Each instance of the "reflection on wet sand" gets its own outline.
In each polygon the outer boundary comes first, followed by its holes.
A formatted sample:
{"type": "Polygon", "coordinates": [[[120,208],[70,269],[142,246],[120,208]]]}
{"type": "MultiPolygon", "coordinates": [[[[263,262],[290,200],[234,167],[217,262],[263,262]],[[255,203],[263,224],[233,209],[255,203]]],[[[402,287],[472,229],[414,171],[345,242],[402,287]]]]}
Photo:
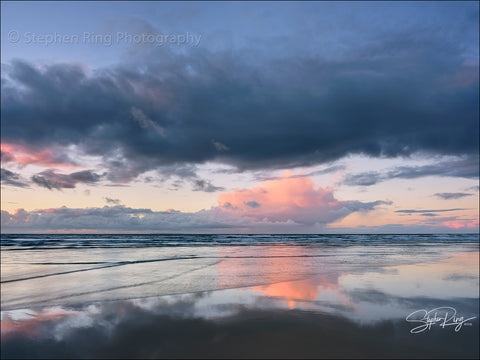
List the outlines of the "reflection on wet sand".
{"type": "MultiPolygon", "coordinates": [[[[302,280],[286,281],[250,287],[180,295],[10,311],[2,311],[2,358],[54,358],[58,357],[79,358],[94,357],[149,358],[170,357],[191,358],[214,357],[300,357],[317,358],[434,357],[479,358],[478,339],[479,334],[478,309],[478,252],[456,254],[448,259],[429,263],[395,266],[352,272],[332,273],[308,277],[302,280]],[[461,316],[474,317],[470,326],[464,326],[458,333],[452,328],[436,326],[420,334],[411,334],[412,324],[405,319],[413,311],[421,309],[433,309],[440,306],[454,307],[461,316]]],[[[260,262],[261,271],[272,281],[276,273],[279,279],[286,278],[285,269],[296,267],[297,273],[309,273],[317,264],[305,257],[302,261],[270,257],[267,262],[260,262]]],[[[218,283],[222,285],[223,275],[230,277],[235,274],[235,262],[248,260],[237,259],[219,264],[218,283]]],[[[247,275],[260,271],[252,262],[247,275]]],[[[244,263],[236,270],[245,269],[244,263]]]]}
{"type": "Polygon", "coordinates": [[[351,304],[340,290],[338,283],[339,272],[335,270],[335,266],[328,263],[326,255],[320,253],[319,256],[307,256],[308,250],[301,247],[266,247],[259,249],[252,248],[245,258],[237,259],[227,258],[220,248],[220,255],[225,258],[218,266],[217,284],[219,288],[223,288],[228,284],[233,283],[232,278],[237,278],[236,283],[243,281],[242,285],[247,284],[261,284],[250,287],[261,296],[283,301],[290,308],[305,306],[310,308],[312,302],[327,295],[332,301],[345,305],[351,304]],[[254,261],[247,256],[255,257],[254,261]],[[325,275],[317,275],[321,272],[325,275]]]}
{"type": "Polygon", "coordinates": [[[372,287],[378,290],[393,296],[405,296],[407,293],[409,297],[436,297],[444,299],[463,297],[470,298],[478,297],[479,281],[479,252],[462,252],[454,255],[448,258],[431,263],[384,267],[381,271],[358,274],[351,274],[342,277],[341,282],[342,286],[352,289],[357,287],[359,288],[372,287]]]}
{"type": "Polygon", "coordinates": [[[437,328],[425,334],[409,334],[410,326],[404,320],[394,319],[366,325],[357,323],[345,317],[295,309],[285,311],[274,309],[238,308],[233,315],[220,318],[208,319],[198,316],[187,316],[179,314],[191,314],[197,300],[192,297],[171,305],[161,301],[154,305],[144,306],[133,301],[127,301],[99,304],[94,307],[82,309],[82,314],[71,314],[60,317],[39,317],[33,333],[25,333],[20,326],[2,337],[2,358],[164,358],[258,357],[265,358],[369,358],[434,357],[478,358],[478,326],[465,329],[458,333],[437,328]]]}
{"type": "Polygon", "coordinates": [[[262,296],[275,298],[286,303],[290,309],[307,307],[311,309],[313,304],[317,304],[316,308],[321,309],[318,305],[322,303],[322,300],[326,300],[338,307],[350,307],[354,306],[348,298],[343,292],[343,288],[338,285],[339,274],[330,274],[313,277],[309,279],[289,282],[276,283],[271,285],[257,286],[253,287],[252,289],[261,293],[262,296]]]}

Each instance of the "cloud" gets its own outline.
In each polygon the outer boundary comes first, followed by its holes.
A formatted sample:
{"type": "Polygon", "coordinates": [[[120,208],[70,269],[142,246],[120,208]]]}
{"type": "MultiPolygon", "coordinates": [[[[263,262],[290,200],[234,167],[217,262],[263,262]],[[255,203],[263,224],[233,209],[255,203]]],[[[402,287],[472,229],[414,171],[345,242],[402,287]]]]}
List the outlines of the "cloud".
{"type": "Polygon", "coordinates": [[[343,181],[344,184],[354,186],[370,186],[385,181],[398,178],[405,179],[412,179],[430,176],[434,176],[459,177],[473,179],[478,179],[479,174],[478,155],[452,160],[448,160],[429,165],[417,166],[399,166],[384,172],[372,171],[355,174],[350,174],[346,175],[343,181]]]}
{"type": "MultiPolygon", "coordinates": [[[[410,332],[412,325],[400,318],[364,322],[356,321],[348,317],[350,309],[333,312],[327,306],[327,311],[290,309],[286,311],[277,307],[275,300],[263,297],[259,303],[245,305],[223,301],[220,305],[214,297],[209,306],[210,313],[223,313],[218,317],[208,317],[201,313],[202,301],[209,294],[202,293],[166,299],[159,298],[138,300],[108,301],[94,304],[54,307],[43,309],[29,309],[27,318],[16,319],[6,312],[3,321],[1,354],[2,358],[175,358],[220,358],[231,357],[254,358],[360,358],[395,357],[404,358],[419,357],[476,358],[479,352],[475,345],[478,337],[477,326],[464,328],[461,336],[455,337],[458,346],[453,347],[444,331],[431,331],[426,337],[416,338],[410,332]]],[[[433,300],[422,298],[407,299],[400,298],[371,289],[365,290],[361,289],[346,294],[346,298],[355,303],[370,308],[385,304],[402,309],[429,309],[433,300]]],[[[475,309],[475,302],[462,298],[463,307],[475,309]]],[[[313,298],[312,294],[293,290],[301,296],[309,296],[313,298]]]]}
{"type": "Polygon", "coordinates": [[[213,192],[224,190],[224,188],[222,187],[216,186],[214,185],[209,181],[201,179],[193,179],[193,191],[213,192]]]}
{"type": "Polygon", "coordinates": [[[325,228],[324,232],[331,234],[343,233],[360,234],[439,234],[452,233],[453,230],[456,233],[479,233],[478,220],[473,219],[469,220],[460,219],[458,220],[445,220],[439,217],[426,217],[424,223],[410,224],[392,223],[376,226],[339,227],[331,227],[325,228]],[[454,228],[451,224],[457,224],[456,221],[460,222],[461,226],[454,228]]]}
{"type": "Polygon", "coordinates": [[[454,208],[452,209],[446,209],[428,210],[414,210],[410,209],[406,210],[398,210],[394,212],[399,213],[406,213],[410,214],[415,213],[429,213],[442,212],[459,211],[463,210],[467,210],[469,209],[459,208],[454,208]]]}
{"type": "Polygon", "coordinates": [[[469,188],[465,189],[467,191],[478,191],[480,190],[480,186],[478,185],[474,185],[476,186],[467,187],[469,188]]]}
{"type": "MultiPolygon", "coordinates": [[[[289,177],[294,178],[309,177],[318,175],[322,175],[337,171],[344,170],[346,166],[342,165],[335,165],[322,169],[313,171],[303,174],[304,173],[293,174],[289,175],[289,177]]],[[[283,178],[285,176],[267,176],[259,175],[261,176],[257,176],[257,179],[261,181],[270,180],[274,180],[283,178]]]]}
{"type": "MultiPolygon", "coordinates": [[[[213,232],[285,232],[318,231],[318,227],[342,218],[354,212],[362,212],[374,210],[378,206],[392,203],[383,201],[366,202],[352,201],[340,201],[335,198],[332,190],[314,187],[312,180],[308,178],[291,178],[287,176],[281,179],[262,182],[260,186],[218,195],[219,206],[190,213],[170,210],[164,211],[154,211],[150,209],[136,209],[120,205],[97,208],[74,209],[65,207],[27,211],[20,209],[13,213],[2,211],[2,227],[8,231],[47,231],[66,230],[119,231],[213,232]]],[[[52,173],[52,178],[46,179],[48,186],[59,188],[73,186],[71,176],[52,173]]],[[[105,198],[108,203],[116,203],[115,199],[105,198]]]]}
{"type": "Polygon", "coordinates": [[[219,151],[227,151],[230,149],[227,146],[220,142],[219,142],[212,140],[212,142],[215,148],[219,151]]]}
{"type": "Polygon", "coordinates": [[[468,193],[437,193],[433,195],[435,196],[445,200],[453,199],[457,199],[473,195],[474,194],[468,193]]]}
{"type": "Polygon", "coordinates": [[[15,160],[15,156],[9,152],[3,149],[3,146],[0,152],[1,160],[2,163],[6,163],[11,162],[15,160]]]}
{"type": "Polygon", "coordinates": [[[1,183],[4,185],[8,185],[12,186],[25,188],[29,187],[27,183],[24,182],[19,174],[3,168],[1,168],[1,183]]]}
{"type": "Polygon", "coordinates": [[[381,173],[374,171],[368,171],[370,172],[365,172],[358,174],[349,174],[345,176],[343,183],[347,185],[356,186],[354,185],[361,186],[369,186],[374,185],[379,182],[384,180],[385,178],[381,173]]]}
{"type": "Polygon", "coordinates": [[[243,189],[219,195],[218,199],[221,207],[230,212],[259,220],[266,219],[270,221],[292,221],[305,225],[312,225],[316,223],[325,224],[344,217],[355,211],[366,211],[373,210],[376,206],[390,203],[379,201],[364,203],[353,201],[340,201],[335,198],[332,190],[314,187],[313,181],[309,178],[292,176],[287,172],[283,178],[263,181],[260,186],[249,189],[243,189]]]}
{"type": "Polygon", "coordinates": [[[79,167],[77,163],[68,156],[65,151],[58,146],[54,149],[49,147],[39,150],[27,145],[20,145],[8,143],[1,143],[1,159],[3,163],[8,163],[13,162],[21,166],[34,165],[38,165],[51,167],[70,168],[74,168],[79,167]]]}
{"type": "Polygon", "coordinates": [[[66,188],[71,189],[75,188],[78,183],[91,184],[99,182],[103,175],[97,174],[90,170],[87,170],[76,172],[69,174],[64,174],[58,173],[53,169],[49,169],[37,174],[32,176],[31,179],[34,183],[42,187],[44,187],[50,190],[56,189],[58,190],[66,188]]]}
{"type": "Polygon", "coordinates": [[[165,137],[165,133],[164,129],[153,121],[148,117],[139,109],[135,107],[131,107],[131,113],[134,119],[135,120],[139,123],[142,128],[149,129],[153,129],[158,134],[163,137],[165,137]]]}
{"type": "Polygon", "coordinates": [[[193,191],[213,192],[223,190],[223,187],[216,186],[209,181],[201,178],[197,175],[197,167],[192,164],[174,164],[163,166],[155,166],[152,161],[137,159],[139,161],[130,161],[122,159],[108,161],[107,167],[110,169],[106,175],[107,179],[117,184],[127,184],[135,179],[143,173],[151,169],[155,169],[156,175],[143,178],[142,181],[151,183],[155,181],[164,182],[173,179],[171,190],[177,190],[183,187],[187,183],[191,183],[193,191]]]}
{"type": "Polygon", "coordinates": [[[121,200],[117,199],[113,199],[108,197],[104,197],[105,201],[109,204],[117,205],[121,205],[121,200]]]}
{"type": "Polygon", "coordinates": [[[149,209],[139,209],[126,207],[122,205],[106,206],[102,208],[70,208],[64,207],[27,211],[20,209],[11,214],[2,210],[2,229],[41,231],[72,230],[117,231],[152,231],[186,232],[233,228],[236,225],[246,225],[239,219],[234,219],[218,209],[204,210],[194,213],[185,213],[177,211],[153,211],[149,209]]]}
{"type": "MultiPolygon", "coordinates": [[[[244,204],[248,206],[253,208],[257,208],[261,206],[262,205],[257,202],[252,200],[253,201],[244,202],[244,204]]],[[[230,202],[229,204],[231,205],[230,202]]]]}
{"type": "MultiPolygon", "coordinates": [[[[199,47],[179,53],[158,49],[145,58],[88,73],[80,66],[69,64],[53,64],[38,66],[20,60],[7,64],[2,85],[2,142],[23,146],[29,143],[41,152],[54,146],[75,145],[87,155],[101,156],[112,178],[129,182],[143,172],[175,164],[196,164],[215,161],[242,169],[287,168],[327,163],[351,154],[363,154],[374,157],[395,157],[421,152],[454,156],[478,154],[478,67],[465,64],[462,47],[437,35],[411,31],[406,33],[385,34],[374,41],[360,43],[345,57],[327,58],[319,54],[249,57],[249,50],[214,51],[199,47]],[[117,165],[132,170],[115,174],[117,165]],[[458,81],[459,72],[468,81],[458,81]]],[[[445,174],[444,168],[433,166],[430,174],[445,174]]],[[[400,170],[407,176],[408,169],[400,170]]]]}
{"type": "Polygon", "coordinates": [[[479,229],[479,221],[477,220],[466,220],[458,219],[460,220],[447,221],[443,222],[443,225],[449,228],[456,229],[468,229],[472,231],[476,230],[478,233],[479,229]]]}

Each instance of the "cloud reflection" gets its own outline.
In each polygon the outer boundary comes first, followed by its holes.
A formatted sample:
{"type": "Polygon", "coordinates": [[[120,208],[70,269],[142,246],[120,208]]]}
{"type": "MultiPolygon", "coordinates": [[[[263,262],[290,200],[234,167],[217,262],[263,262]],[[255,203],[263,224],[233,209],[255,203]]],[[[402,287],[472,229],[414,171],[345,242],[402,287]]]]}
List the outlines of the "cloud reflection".
{"type": "Polygon", "coordinates": [[[321,264],[317,257],[302,257],[302,247],[295,247],[297,257],[281,258],[283,248],[270,247],[270,257],[260,261],[262,254],[256,251],[257,258],[254,263],[249,256],[218,264],[220,286],[240,269],[251,272],[235,274],[251,282],[253,274],[266,274],[257,281],[266,285],[198,293],[117,301],[109,301],[2,312],[1,343],[1,358],[208,358],[217,357],[332,358],[362,358],[437,357],[478,358],[478,298],[464,291],[451,298],[445,297],[454,282],[465,288],[474,284],[472,265],[478,261],[478,252],[456,254],[448,259],[426,264],[404,265],[350,273],[331,272],[287,282],[289,269],[297,268],[297,275],[310,273],[321,264]],[[452,306],[465,316],[477,315],[472,326],[464,327],[458,334],[451,329],[434,328],[417,336],[410,335],[411,324],[405,321],[405,316],[415,310],[435,308],[439,306],[452,306]],[[413,281],[414,272],[419,286],[428,288],[428,283],[435,280],[442,293],[425,293],[403,285],[413,281]],[[251,262],[252,268],[248,269],[246,262],[251,262]],[[275,279],[279,282],[264,283],[275,279]]]}
{"type": "Polygon", "coordinates": [[[381,321],[373,324],[360,324],[341,316],[300,310],[258,309],[238,308],[234,314],[220,318],[208,319],[197,316],[190,316],[198,298],[191,297],[172,304],[162,301],[145,304],[133,301],[112,302],[66,310],[60,314],[46,310],[22,321],[6,319],[5,324],[13,324],[7,335],[2,332],[1,358],[174,358],[251,357],[304,358],[347,357],[352,358],[432,356],[443,356],[461,358],[478,356],[478,326],[462,330],[461,334],[439,329],[429,332],[427,336],[412,336],[409,332],[409,324],[400,320],[381,321]],[[41,331],[28,332],[33,328],[41,331]]]}

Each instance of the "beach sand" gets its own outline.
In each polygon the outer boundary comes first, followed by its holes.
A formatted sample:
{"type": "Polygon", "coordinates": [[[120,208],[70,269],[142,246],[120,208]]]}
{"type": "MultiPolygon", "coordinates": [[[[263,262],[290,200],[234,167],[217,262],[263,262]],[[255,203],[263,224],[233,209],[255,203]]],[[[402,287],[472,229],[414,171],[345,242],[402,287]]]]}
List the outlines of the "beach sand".
{"type": "MultiPolygon", "coordinates": [[[[125,274],[118,271],[126,266],[86,265],[101,267],[96,270],[75,271],[71,264],[69,270],[59,271],[58,264],[42,271],[35,267],[36,277],[17,266],[14,271],[13,262],[1,265],[10,272],[2,273],[2,358],[251,358],[479,358],[479,303],[478,244],[443,245],[442,251],[433,250],[432,244],[396,246],[394,252],[391,245],[355,246],[326,248],[284,245],[255,247],[215,247],[207,249],[190,248],[188,252],[202,255],[192,264],[186,253],[176,250],[178,267],[170,261],[137,261],[125,274]],[[161,267],[168,263],[171,270],[161,267]],[[412,259],[412,252],[419,254],[412,259]]],[[[110,261],[122,255],[109,253],[110,261]]],[[[95,251],[99,257],[105,249],[95,251]]]]}

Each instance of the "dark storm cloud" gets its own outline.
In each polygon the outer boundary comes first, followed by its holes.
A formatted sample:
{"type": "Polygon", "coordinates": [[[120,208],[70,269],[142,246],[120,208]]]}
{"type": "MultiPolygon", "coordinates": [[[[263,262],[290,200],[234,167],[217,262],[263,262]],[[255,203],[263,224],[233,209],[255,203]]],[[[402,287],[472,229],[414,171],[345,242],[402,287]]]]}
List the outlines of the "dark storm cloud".
{"type": "MultiPolygon", "coordinates": [[[[246,52],[213,52],[200,48],[190,48],[181,54],[174,54],[166,49],[151,53],[148,59],[111,68],[98,70],[89,75],[79,66],[59,64],[39,68],[22,61],[17,61],[6,67],[7,75],[2,83],[2,141],[43,147],[76,144],[88,154],[100,155],[110,170],[108,179],[118,182],[129,182],[143,172],[175,164],[194,164],[214,160],[242,169],[281,168],[326,163],[354,153],[391,157],[425,151],[430,153],[456,155],[478,153],[478,74],[478,67],[465,64],[459,47],[432,33],[413,31],[396,35],[382,36],[354,51],[347,57],[330,60],[315,56],[264,58],[256,57],[254,62],[246,52]]],[[[429,173],[445,175],[445,170],[434,166],[429,173]]],[[[363,179],[360,183],[369,184],[374,180],[363,179]]]]}
{"type": "Polygon", "coordinates": [[[454,199],[458,199],[469,196],[474,195],[470,193],[437,193],[433,195],[435,196],[445,200],[454,199]]]}
{"type": "Polygon", "coordinates": [[[70,189],[75,188],[78,183],[91,184],[98,182],[102,177],[102,175],[97,174],[89,170],[80,171],[69,174],[61,174],[57,173],[54,169],[49,169],[37,174],[32,176],[31,179],[34,183],[38,185],[46,188],[50,190],[56,189],[60,190],[65,188],[70,189]]]}
{"type": "Polygon", "coordinates": [[[439,176],[460,177],[472,179],[477,179],[479,175],[479,169],[478,156],[471,155],[463,159],[443,161],[432,165],[414,166],[400,166],[384,172],[373,171],[347,175],[344,179],[343,183],[347,185],[370,186],[388,180],[397,178],[404,179],[411,179],[435,175],[439,176]]]}
{"type": "Polygon", "coordinates": [[[21,178],[22,177],[18,174],[3,168],[1,168],[1,174],[0,179],[1,177],[1,182],[3,185],[7,185],[24,188],[29,187],[21,178]]]}

